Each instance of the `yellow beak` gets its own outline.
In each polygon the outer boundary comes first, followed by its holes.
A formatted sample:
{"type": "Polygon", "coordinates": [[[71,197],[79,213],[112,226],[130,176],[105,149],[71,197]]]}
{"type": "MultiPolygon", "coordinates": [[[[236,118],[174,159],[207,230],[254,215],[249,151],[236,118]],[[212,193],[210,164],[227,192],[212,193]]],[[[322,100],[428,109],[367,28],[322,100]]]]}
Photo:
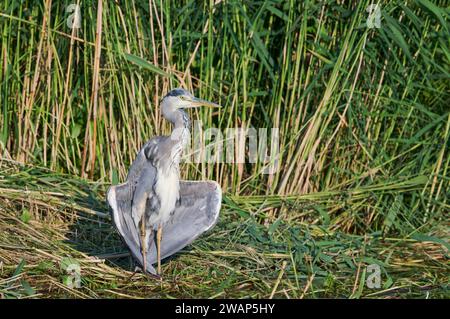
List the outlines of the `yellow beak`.
{"type": "Polygon", "coordinates": [[[221,106],[215,103],[209,101],[194,97],[191,102],[190,108],[191,107],[198,107],[203,106],[215,108],[220,108],[221,106]]]}

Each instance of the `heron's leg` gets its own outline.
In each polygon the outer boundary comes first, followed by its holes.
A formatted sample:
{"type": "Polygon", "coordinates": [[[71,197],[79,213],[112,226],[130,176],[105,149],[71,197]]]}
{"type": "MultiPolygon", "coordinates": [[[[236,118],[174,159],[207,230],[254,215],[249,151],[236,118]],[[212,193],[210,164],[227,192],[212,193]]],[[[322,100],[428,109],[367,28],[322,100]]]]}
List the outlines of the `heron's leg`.
{"type": "Polygon", "coordinates": [[[157,231],[157,255],[158,265],[157,272],[160,276],[161,272],[161,245],[162,231],[162,227],[163,226],[159,225],[157,231]]]}
{"type": "Polygon", "coordinates": [[[143,214],[141,221],[140,233],[141,247],[141,252],[143,259],[143,269],[145,274],[147,272],[146,267],[147,269],[146,250],[146,238],[145,233],[146,229],[145,224],[145,214],[143,214]]]}

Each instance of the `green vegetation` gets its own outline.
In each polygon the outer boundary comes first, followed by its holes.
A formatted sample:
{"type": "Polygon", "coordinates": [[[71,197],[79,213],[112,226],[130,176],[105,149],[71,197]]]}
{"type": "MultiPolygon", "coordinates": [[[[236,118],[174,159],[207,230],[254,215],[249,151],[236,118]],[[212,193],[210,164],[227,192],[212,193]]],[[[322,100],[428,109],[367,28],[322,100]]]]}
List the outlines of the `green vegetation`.
{"type": "Polygon", "coordinates": [[[66,6],[77,1],[0,1],[0,297],[270,297],[279,298],[356,297],[387,298],[398,297],[437,298],[448,297],[450,123],[450,26],[446,1],[381,1],[381,28],[366,27],[368,1],[204,1],[102,1],[81,1],[81,29],[68,28],[66,6]],[[170,127],[160,116],[159,101],[169,89],[180,86],[223,106],[220,111],[200,110],[190,113],[192,119],[202,120],[204,128],[215,127],[224,130],[229,127],[280,128],[280,167],[274,175],[260,174],[264,164],[185,163],[182,168],[184,179],[215,179],[225,190],[221,222],[182,253],[163,264],[164,280],[158,281],[134,273],[129,256],[111,226],[104,198],[107,185],[123,180],[137,151],[150,136],[169,133],[170,127]],[[66,273],[60,268],[66,257],[76,259],[81,266],[82,287],[74,290],[64,285],[66,273]],[[382,288],[370,290],[365,283],[370,263],[382,267],[382,288]]]}

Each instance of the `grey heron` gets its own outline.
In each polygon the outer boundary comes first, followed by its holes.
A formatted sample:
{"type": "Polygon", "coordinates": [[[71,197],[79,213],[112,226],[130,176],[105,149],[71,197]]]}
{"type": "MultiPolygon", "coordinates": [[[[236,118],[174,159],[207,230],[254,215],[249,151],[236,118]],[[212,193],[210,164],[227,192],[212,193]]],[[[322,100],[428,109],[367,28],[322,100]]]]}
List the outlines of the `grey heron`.
{"type": "Polygon", "coordinates": [[[107,199],[113,222],[122,239],[129,248],[133,257],[138,261],[145,273],[161,274],[161,260],[175,253],[189,244],[204,232],[213,227],[218,219],[221,203],[221,188],[215,181],[180,181],[179,166],[183,148],[188,143],[190,120],[184,109],[202,106],[219,107],[219,105],[195,97],[189,92],[183,89],[173,89],[161,101],[161,113],[165,119],[172,123],[174,129],[170,136],[158,136],[151,138],[141,149],[131,166],[125,183],[110,187],[107,193],[107,199]],[[158,267],[157,273],[153,265],[157,261],[158,267]],[[156,244],[154,237],[156,230],[156,244]]]}

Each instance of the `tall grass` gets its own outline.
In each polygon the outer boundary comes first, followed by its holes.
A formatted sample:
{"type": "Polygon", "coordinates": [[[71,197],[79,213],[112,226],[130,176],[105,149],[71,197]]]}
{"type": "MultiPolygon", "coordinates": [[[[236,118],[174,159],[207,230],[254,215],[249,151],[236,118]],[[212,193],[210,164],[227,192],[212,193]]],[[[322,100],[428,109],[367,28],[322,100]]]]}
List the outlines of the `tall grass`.
{"type": "Polygon", "coordinates": [[[449,105],[449,11],[444,1],[381,1],[381,28],[366,28],[367,8],[371,1],[169,1],[4,1],[0,5],[0,87],[1,107],[0,152],[5,157],[108,183],[123,180],[136,153],[146,140],[155,135],[168,133],[171,127],[160,117],[159,101],[169,89],[180,86],[224,106],[219,112],[200,110],[191,114],[192,118],[201,120],[205,127],[274,127],[280,130],[280,168],[274,175],[260,174],[263,164],[184,164],[184,178],[218,180],[236,207],[243,206],[264,219],[284,218],[306,220],[301,202],[305,195],[324,199],[312,209],[328,215],[334,225],[347,231],[372,230],[394,230],[406,235],[423,225],[424,232],[430,225],[442,220],[448,211],[450,110],[449,105]],[[82,17],[80,30],[68,28],[66,6],[79,2],[82,17]]]}

